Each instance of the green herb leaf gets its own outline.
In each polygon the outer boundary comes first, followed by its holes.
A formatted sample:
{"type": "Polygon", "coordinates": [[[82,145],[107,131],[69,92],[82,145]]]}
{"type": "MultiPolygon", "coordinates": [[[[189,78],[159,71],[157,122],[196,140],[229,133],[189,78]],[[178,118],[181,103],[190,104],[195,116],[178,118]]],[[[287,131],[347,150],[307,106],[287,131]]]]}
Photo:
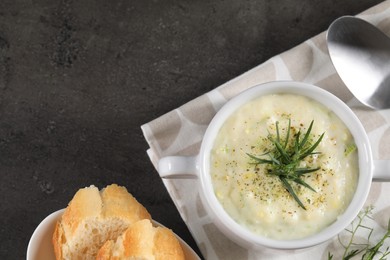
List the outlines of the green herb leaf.
{"type": "Polygon", "coordinates": [[[272,164],[273,162],[272,160],[268,160],[259,158],[247,153],[248,156],[250,157],[254,160],[255,160],[256,163],[254,164],[261,164],[265,163],[272,164]]]}
{"type": "Polygon", "coordinates": [[[345,149],[344,153],[345,157],[346,157],[357,149],[356,145],[354,144],[349,144],[345,149]]]}
{"type": "Polygon", "coordinates": [[[311,168],[313,169],[307,168],[297,168],[295,171],[299,176],[302,175],[309,173],[314,172],[320,169],[320,167],[316,167],[318,168],[311,168]]]}
{"type": "Polygon", "coordinates": [[[302,149],[308,140],[309,138],[309,136],[311,132],[314,120],[313,122],[312,120],[306,133],[307,134],[305,134],[303,139],[299,145],[299,148],[302,149]]]}
{"type": "Polygon", "coordinates": [[[284,186],[293,197],[296,201],[302,208],[306,210],[306,208],[299,198],[296,194],[295,192],[289,183],[286,179],[285,177],[279,177],[284,186]]]}
{"type": "Polygon", "coordinates": [[[319,144],[322,140],[324,135],[324,132],[320,137],[316,142],[316,143],[306,150],[299,158],[301,160],[310,155],[317,154],[319,153],[313,153],[314,149],[316,149],[319,144]]]}
{"type": "Polygon", "coordinates": [[[310,185],[305,182],[300,178],[294,178],[294,181],[299,184],[315,192],[316,192],[316,190],[310,186],[310,185]]]}
{"type": "MultiPolygon", "coordinates": [[[[365,218],[371,218],[373,206],[369,206],[360,212],[356,219],[351,224],[349,229],[344,230],[350,233],[350,237],[346,244],[342,242],[339,234],[338,240],[341,245],[344,249],[344,252],[341,259],[344,260],[352,259],[354,257],[360,255],[362,260],[385,259],[390,255],[390,251],[388,247],[384,249],[382,248],[386,240],[390,238],[390,218],[389,220],[389,224],[387,232],[383,235],[379,241],[372,245],[371,239],[374,229],[368,226],[363,224],[365,218]],[[359,243],[355,242],[355,237],[359,229],[365,229],[369,231],[368,233],[367,242],[363,243],[359,243]],[[352,249],[353,246],[356,249],[352,249]]],[[[328,251],[328,259],[332,259],[333,255],[328,251]]]]}

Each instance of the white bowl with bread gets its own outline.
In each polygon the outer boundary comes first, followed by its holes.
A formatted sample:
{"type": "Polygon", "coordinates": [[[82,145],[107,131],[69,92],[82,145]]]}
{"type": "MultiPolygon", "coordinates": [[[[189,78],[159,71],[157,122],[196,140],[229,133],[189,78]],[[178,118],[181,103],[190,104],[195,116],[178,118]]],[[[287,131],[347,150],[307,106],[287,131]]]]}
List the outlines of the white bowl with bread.
{"type": "Polygon", "coordinates": [[[142,259],[200,259],[194,251],[179,237],[170,230],[152,219],[147,210],[123,187],[116,185],[110,185],[100,191],[94,186],[81,189],[76,193],[66,209],[59,210],[51,214],[42,221],[34,232],[29,242],[27,252],[27,260],[50,259],[123,259],[134,257],[142,257],[142,259]]]}

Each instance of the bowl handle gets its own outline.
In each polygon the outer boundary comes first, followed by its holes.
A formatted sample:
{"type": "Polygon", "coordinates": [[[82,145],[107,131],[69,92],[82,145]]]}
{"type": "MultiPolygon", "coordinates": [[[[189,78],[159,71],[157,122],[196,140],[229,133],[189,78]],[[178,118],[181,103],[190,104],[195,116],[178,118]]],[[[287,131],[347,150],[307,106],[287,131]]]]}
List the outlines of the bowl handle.
{"type": "Polygon", "coordinates": [[[386,182],[390,181],[390,160],[374,160],[374,166],[373,177],[373,181],[379,181],[386,182]]]}
{"type": "Polygon", "coordinates": [[[197,178],[199,173],[199,169],[198,156],[187,157],[185,156],[168,156],[160,159],[158,165],[158,171],[161,178],[168,179],[190,179],[197,178]]]}

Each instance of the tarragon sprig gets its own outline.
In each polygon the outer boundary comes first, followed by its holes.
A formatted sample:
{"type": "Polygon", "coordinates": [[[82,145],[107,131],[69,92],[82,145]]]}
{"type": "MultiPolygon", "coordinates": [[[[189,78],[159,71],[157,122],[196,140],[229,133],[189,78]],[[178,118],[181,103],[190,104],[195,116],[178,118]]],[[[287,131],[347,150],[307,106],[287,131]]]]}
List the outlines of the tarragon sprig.
{"type": "Polygon", "coordinates": [[[310,137],[314,121],[311,122],[306,132],[301,140],[301,131],[299,130],[297,134],[291,136],[291,120],[289,119],[286,135],[284,139],[281,138],[279,128],[279,121],[276,122],[276,137],[270,134],[269,134],[268,138],[274,146],[272,150],[259,156],[267,156],[267,158],[261,158],[248,153],[246,154],[253,160],[255,165],[262,164],[267,164],[271,166],[268,169],[268,174],[276,176],[279,178],[283,185],[289,193],[302,208],[306,210],[306,208],[289,182],[294,182],[315,192],[317,191],[301,178],[306,174],[314,172],[320,169],[320,167],[313,168],[307,167],[301,168],[299,166],[302,160],[309,156],[320,153],[314,151],[323,139],[324,133],[312,144],[310,137]]]}
{"type": "MultiPolygon", "coordinates": [[[[360,255],[362,260],[369,260],[378,259],[382,260],[386,259],[390,255],[390,251],[389,247],[383,248],[386,240],[390,238],[390,219],[389,217],[387,230],[385,233],[377,242],[372,245],[371,240],[374,230],[373,228],[368,226],[363,223],[366,218],[372,218],[372,213],[373,207],[369,206],[360,212],[356,219],[351,223],[350,228],[346,229],[350,236],[346,244],[341,241],[340,234],[338,237],[339,244],[344,248],[344,252],[340,259],[344,260],[356,259],[356,257],[360,255]],[[359,243],[355,241],[357,232],[361,229],[368,231],[367,242],[365,243],[359,243]]],[[[328,260],[333,260],[333,255],[328,251],[328,260]]]]}

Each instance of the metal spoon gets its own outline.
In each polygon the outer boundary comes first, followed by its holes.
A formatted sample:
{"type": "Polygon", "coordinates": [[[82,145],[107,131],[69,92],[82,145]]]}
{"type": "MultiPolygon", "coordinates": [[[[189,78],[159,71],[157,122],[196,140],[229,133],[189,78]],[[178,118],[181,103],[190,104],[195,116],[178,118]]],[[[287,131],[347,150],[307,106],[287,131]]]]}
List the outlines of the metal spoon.
{"type": "Polygon", "coordinates": [[[339,75],[349,89],[361,103],[375,109],[383,109],[390,108],[390,38],[373,25],[361,19],[350,16],[344,16],[335,20],[330,26],[327,33],[327,41],[329,53],[334,66],[339,75]]]}

